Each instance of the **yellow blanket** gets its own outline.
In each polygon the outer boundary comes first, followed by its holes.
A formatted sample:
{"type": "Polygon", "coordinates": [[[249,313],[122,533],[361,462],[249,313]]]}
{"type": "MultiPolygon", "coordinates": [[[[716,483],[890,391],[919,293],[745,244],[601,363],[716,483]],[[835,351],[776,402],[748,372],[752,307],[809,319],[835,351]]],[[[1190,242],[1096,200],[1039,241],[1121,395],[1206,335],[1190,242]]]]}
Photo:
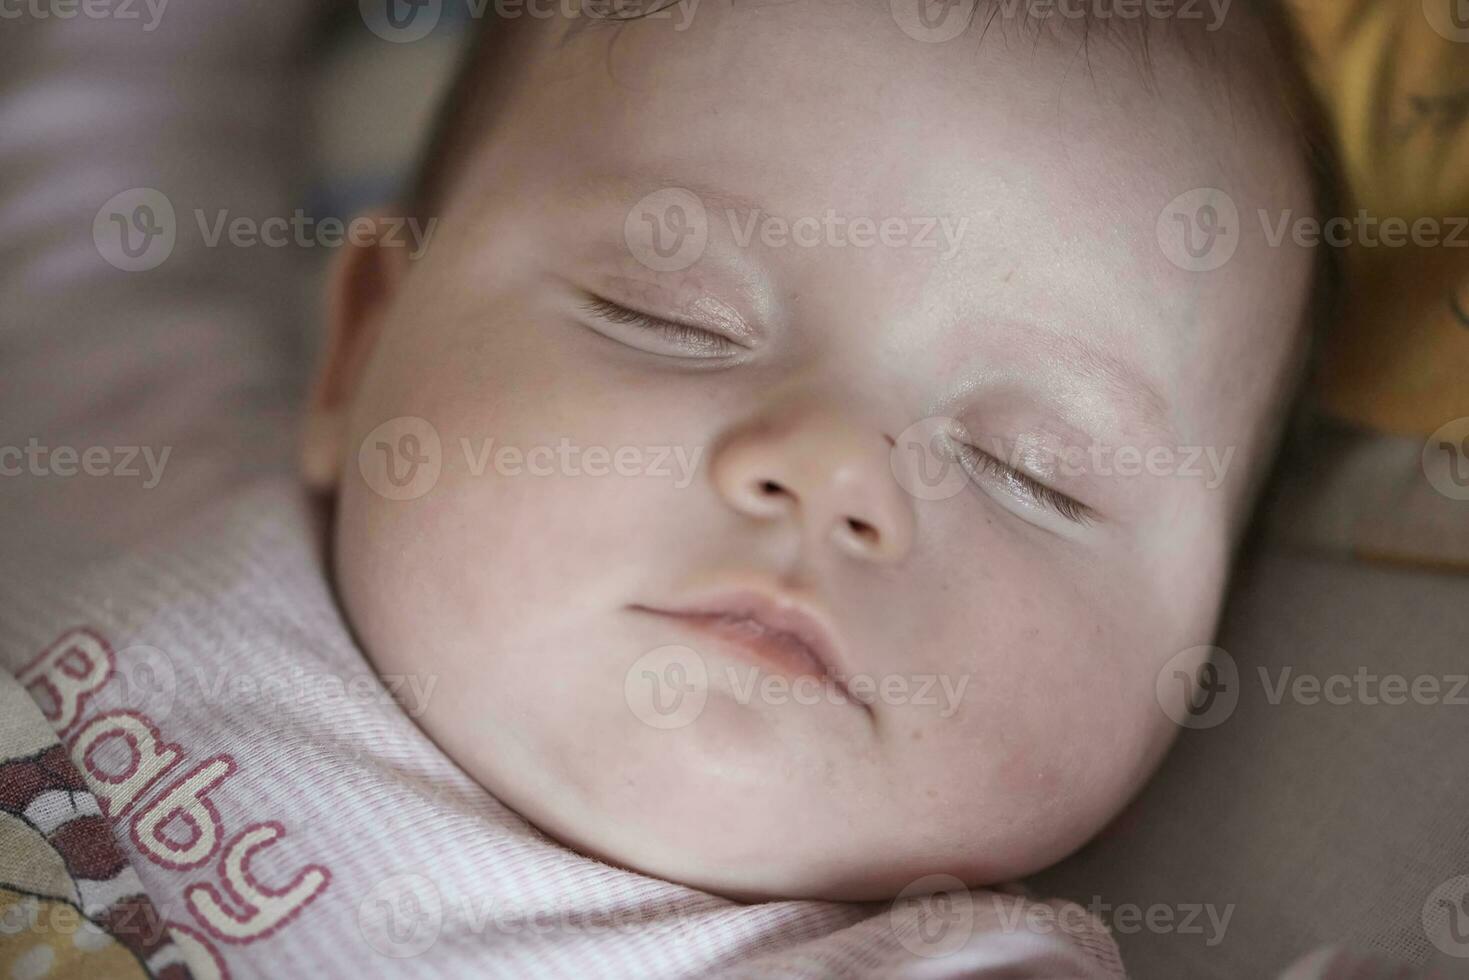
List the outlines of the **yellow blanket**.
{"type": "Polygon", "coordinates": [[[1327,411],[1345,420],[1403,436],[1424,436],[1469,413],[1469,0],[1290,0],[1311,53],[1309,69],[1326,105],[1341,144],[1350,215],[1358,219],[1347,257],[1347,316],[1335,329],[1326,351],[1320,393],[1327,411]],[[1390,218],[1420,244],[1391,245],[1390,218]]]}

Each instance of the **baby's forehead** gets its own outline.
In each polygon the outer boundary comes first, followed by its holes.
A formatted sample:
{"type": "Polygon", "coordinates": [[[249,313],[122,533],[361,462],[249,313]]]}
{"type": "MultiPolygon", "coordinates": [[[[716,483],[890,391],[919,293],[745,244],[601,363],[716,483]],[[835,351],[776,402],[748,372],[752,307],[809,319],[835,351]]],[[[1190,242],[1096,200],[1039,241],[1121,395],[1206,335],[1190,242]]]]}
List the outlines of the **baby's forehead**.
{"type": "MultiPolygon", "coordinates": [[[[1109,11],[1155,9],[1124,0],[1040,4],[1027,0],[961,0],[923,13],[922,25],[941,19],[946,30],[913,27],[906,0],[628,0],[612,7],[566,8],[575,15],[483,24],[480,49],[457,88],[480,91],[477,99],[458,94],[441,119],[441,131],[465,130],[454,143],[474,146],[493,133],[495,115],[469,108],[533,100],[539,123],[581,128],[594,149],[643,149],[645,158],[702,144],[723,162],[761,164],[787,185],[806,167],[875,196],[890,190],[872,178],[886,167],[908,202],[935,186],[896,172],[949,167],[952,186],[966,181],[977,195],[979,166],[996,171],[1009,160],[1014,179],[1057,180],[1053,195],[1069,174],[1082,194],[1121,201],[1134,189],[1146,193],[1192,164],[1213,163],[1217,181],[1292,170],[1299,139],[1259,64],[1270,52],[1236,16],[1228,22],[1112,15],[1109,11]],[[975,166],[950,163],[956,152],[975,166]]],[[[441,145],[427,153],[428,170],[445,170],[441,145]]]]}
{"type": "MultiPolygon", "coordinates": [[[[534,162],[527,175],[564,175],[566,187],[620,181],[632,203],[649,189],[700,185],[710,209],[796,220],[906,217],[969,222],[961,261],[935,273],[975,284],[1014,273],[1037,280],[1048,304],[1069,296],[1172,317],[1177,303],[1159,283],[1177,271],[1159,247],[1157,222],[1173,199],[1198,188],[1222,188],[1243,209],[1310,207],[1309,187],[1294,139],[1279,121],[1248,111],[1247,98],[1222,95],[1219,82],[1196,71],[1194,56],[1153,49],[1151,65],[1143,66],[1119,42],[1095,42],[1084,60],[1059,32],[1027,45],[995,25],[988,41],[960,36],[940,44],[919,42],[896,27],[885,3],[834,4],[795,2],[766,7],[703,5],[684,31],[673,21],[642,21],[599,28],[547,47],[531,83],[521,89],[526,130],[554,117],[556,136],[521,140],[534,162]]],[[[893,269],[924,257],[916,252],[891,256],[893,269]]],[[[1088,313],[1057,309],[1046,314],[1059,318],[1088,313]]]]}
{"type": "Polygon", "coordinates": [[[752,173],[763,187],[794,186],[804,172],[875,197],[894,190],[908,203],[948,181],[943,204],[967,189],[972,199],[1004,189],[981,185],[986,175],[1115,202],[1152,194],[1169,180],[1239,184],[1265,173],[1268,183],[1299,168],[1300,140],[1276,86],[1258,67],[1268,51],[1237,18],[1215,31],[1208,22],[1098,15],[1112,0],[1059,5],[1088,15],[1033,17],[1032,9],[1055,9],[1025,0],[973,0],[938,6],[932,16],[966,25],[962,31],[921,31],[907,24],[906,0],[743,2],[739,0],[646,0],[653,12],[627,19],[572,18],[541,31],[536,56],[522,60],[535,77],[517,91],[558,91],[560,105],[582,105],[568,116],[614,151],[633,143],[648,156],[707,148],[726,166],[745,164],[779,174],[752,173]],[[598,127],[591,111],[603,112],[607,127],[598,127]]]}

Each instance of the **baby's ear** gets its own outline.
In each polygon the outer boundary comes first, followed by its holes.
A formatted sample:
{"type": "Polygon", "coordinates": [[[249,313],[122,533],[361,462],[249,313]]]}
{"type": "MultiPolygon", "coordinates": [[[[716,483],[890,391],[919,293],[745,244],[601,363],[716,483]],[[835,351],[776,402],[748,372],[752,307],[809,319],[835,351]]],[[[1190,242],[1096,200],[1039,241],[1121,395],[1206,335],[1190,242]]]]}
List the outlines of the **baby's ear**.
{"type": "Polygon", "coordinates": [[[326,287],[327,335],[309,398],[299,457],[300,474],[309,489],[320,493],[334,493],[348,452],[349,411],[386,313],[407,269],[411,254],[400,242],[384,241],[382,214],[377,212],[355,222],[360,227],[370,222],[377,231],[366,243],[361,236],[350,236],[333,260],[326,287]]]}

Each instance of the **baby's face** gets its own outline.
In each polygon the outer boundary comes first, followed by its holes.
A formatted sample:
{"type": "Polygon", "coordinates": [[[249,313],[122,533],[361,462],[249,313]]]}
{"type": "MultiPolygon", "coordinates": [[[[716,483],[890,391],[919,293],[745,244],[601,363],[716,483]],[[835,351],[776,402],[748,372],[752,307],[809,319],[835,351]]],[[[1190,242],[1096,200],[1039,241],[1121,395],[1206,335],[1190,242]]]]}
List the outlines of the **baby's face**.
{"type": "Polygon", "coordinates": [[[1218,80],[1163,52],[1150,88],[1128,51],[1094,43],[1090,69],[1071,43],[971,32],[944,44],[911,40],[882,5],[801,2],[761,7],[702,5],[687,31],[672,17],[564,38],[556,24],[528,30],[514,91],[444,204],[432,246],[422,258],[378,257],[402,274],[377,295],[359,285],[307,452],[340,452],[334,566],[347,615],[379,672],[438,677],[418,722],[472,777],[551,836],[615,864],[735,896],[887,897],[930,872],[985,885],[1051,864],[1094,834],[1142,784],[1173,734],[1155,679],[1170,657],[1211,640],[1233,532],[1306,294],[1310,257],[1264,244],[1255,209],[1309,211],[1309,193],[1287,146],[1234,91],[1232,120],[1218,80]],[[1245,218],[1234,258],[1211,273],[1183,270],[1159,243],[1159,216],[1176,196],[1202,186],[1226,189],[1245,218]]]}

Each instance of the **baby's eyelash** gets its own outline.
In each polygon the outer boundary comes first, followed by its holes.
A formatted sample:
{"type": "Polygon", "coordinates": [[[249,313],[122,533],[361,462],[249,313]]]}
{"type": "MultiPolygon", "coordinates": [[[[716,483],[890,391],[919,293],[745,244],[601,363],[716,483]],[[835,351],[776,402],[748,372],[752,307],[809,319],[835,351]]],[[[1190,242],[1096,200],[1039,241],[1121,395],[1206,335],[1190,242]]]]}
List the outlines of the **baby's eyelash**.
{"type": "Polygon", "coordinates": [[[739,351],[742,347],[721,334],[701,328],[661,318],[622,306],[600,297],[593,297],[583,304],[583,309],[594,315],[611,322],[636,326],[657,333],[670,342],[708,356],[730,354],[739,351]]]}
{"type": "Polygon", "coordinates": [[[1096,512],[1078,501],[1036,480],[990,453],[971,445],[963,444],[960,450],[972,466],[1001,479],[1035,503],[1053,510],[1068,520],[1083,526],[1093,523],[1096,518],[1096,512]]]}

